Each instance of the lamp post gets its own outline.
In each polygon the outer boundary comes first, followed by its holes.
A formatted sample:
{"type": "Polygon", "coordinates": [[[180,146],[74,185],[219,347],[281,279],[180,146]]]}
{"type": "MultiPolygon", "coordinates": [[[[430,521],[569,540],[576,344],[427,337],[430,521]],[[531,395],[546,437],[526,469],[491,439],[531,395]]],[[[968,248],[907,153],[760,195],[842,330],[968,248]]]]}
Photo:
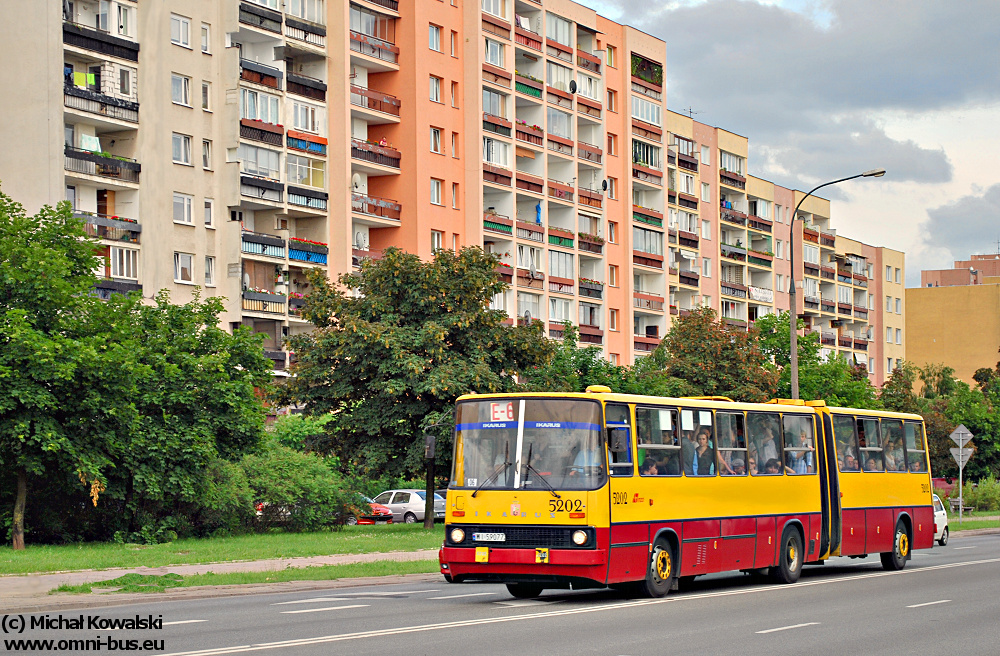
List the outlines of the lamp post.
{"type": "Polygon", "coordinates": [[[794,230],[795,222],[798,218],[798,211],[804,201],[814,193],[821,188],[861,177],[882,177],[887,172],[882,168],[877,168],[862,173],[821,184],[813,188],[800,199],[793,212],[790,227],[790,285],[789,289],[790,299],[790,353],[791,375],[791,393],[793,399],[799,399],[798,373],[797,328],[796,283],[794,265],[794,230]]]}

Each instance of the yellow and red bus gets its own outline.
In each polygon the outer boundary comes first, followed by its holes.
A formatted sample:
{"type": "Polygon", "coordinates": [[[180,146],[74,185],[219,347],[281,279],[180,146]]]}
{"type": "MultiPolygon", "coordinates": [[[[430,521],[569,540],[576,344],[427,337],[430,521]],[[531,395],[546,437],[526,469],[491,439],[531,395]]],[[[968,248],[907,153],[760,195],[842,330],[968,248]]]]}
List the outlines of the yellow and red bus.
{"type": "Polygon", "coordinates": [[[535,597],[547,588],[621,587],[660,597],[690,577],[725,571],[765,573],[782,582],[796,582],[804,564],[819,563],[833,556],[862,556],[878,553],[886,570],[903,569],[912,549],[931,548],[935,531],[928,458],[923,420],[919,415],[828,407],[821,401],[776,400],[763,404],[739,403],[720,397],[670,398],[615,394],[604,386],[591,386],[586,393],[536,393],[516,395],[464,395],[456,401],[453,470],[447,496],[445,541],[439,555],[441,572],[449,582],[504,582],[515,597],[535,597]]]}

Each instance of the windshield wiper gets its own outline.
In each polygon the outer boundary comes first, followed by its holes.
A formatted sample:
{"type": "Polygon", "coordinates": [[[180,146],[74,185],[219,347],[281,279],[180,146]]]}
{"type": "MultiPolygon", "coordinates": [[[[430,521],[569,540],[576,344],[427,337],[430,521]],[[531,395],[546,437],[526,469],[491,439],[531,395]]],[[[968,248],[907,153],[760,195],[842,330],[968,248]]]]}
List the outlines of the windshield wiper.
{"type": "Polygon", "coordinates": [[[533,442],[529,446],[529,450],[525,467],[526,472],[534,472],[538,478],[548,489],[555,498],[561,498],[561,497],[547,480],[544,475],[531,465],[533,442]]]}
{"type": "Polygon", "coordinates": [[[505,453],[503,465],[498,465],[492,475],[481,484],[477,488],[471,495],[474,499],[479,491],[506,471],[512,464],[509,460],[509,442],[505,442],[505,453]]]}

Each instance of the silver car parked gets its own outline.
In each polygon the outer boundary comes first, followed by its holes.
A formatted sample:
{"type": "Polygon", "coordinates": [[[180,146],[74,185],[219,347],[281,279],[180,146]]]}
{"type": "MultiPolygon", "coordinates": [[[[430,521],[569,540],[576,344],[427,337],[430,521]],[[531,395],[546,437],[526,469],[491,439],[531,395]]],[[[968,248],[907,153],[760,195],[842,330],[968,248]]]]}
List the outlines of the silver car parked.
{"type": "MultiPolygon", "coordinates": [[[[374,501],[389,507],[393,514],[393,523],[413,523],[424,520],[426,491],[418,489],[403,489],[386,491],[376,496],[374,501]]],[[[443,520],[445,516],[445,499],[435,493],[434,498],[434,520],[443,520]]]]}

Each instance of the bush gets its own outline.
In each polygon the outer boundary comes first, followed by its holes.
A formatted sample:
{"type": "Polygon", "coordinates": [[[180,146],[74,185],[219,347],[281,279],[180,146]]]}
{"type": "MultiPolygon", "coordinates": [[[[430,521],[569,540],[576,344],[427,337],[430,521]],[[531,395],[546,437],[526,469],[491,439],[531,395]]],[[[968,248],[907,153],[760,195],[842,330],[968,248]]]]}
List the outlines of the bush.
{"type": "Polygon", "coordinates": [[[978,485],[974,488],[967,485],[964,491],[963,498],[966,505],[973,506],[978,510],[1000,510],[1000,482],[992,474],[986,478],[979,481],[978,485]]]}
{"type": "Polygon", "coordinates": [[[338,526],[356,505],[354,494],[343,489],[340,480],[328,467],[321,457],[296,451],[270,440],[259,454],[245,456],[240,464],[250,488],[254,502],[263,504],[261,515],[256,518],[256,527],[263,529],[282,527],[295,531],[305,531],[338,526]]]}
{"type": "Polygon", "coordinates": [[[253,494],[244,471],[239,465],[220,459],[215,459],[209,463],[206,469],[204,481],[191,510],[188,514],[196,532],[199,536],[237,534],[245,531],[254,523],[253,494]]]}

